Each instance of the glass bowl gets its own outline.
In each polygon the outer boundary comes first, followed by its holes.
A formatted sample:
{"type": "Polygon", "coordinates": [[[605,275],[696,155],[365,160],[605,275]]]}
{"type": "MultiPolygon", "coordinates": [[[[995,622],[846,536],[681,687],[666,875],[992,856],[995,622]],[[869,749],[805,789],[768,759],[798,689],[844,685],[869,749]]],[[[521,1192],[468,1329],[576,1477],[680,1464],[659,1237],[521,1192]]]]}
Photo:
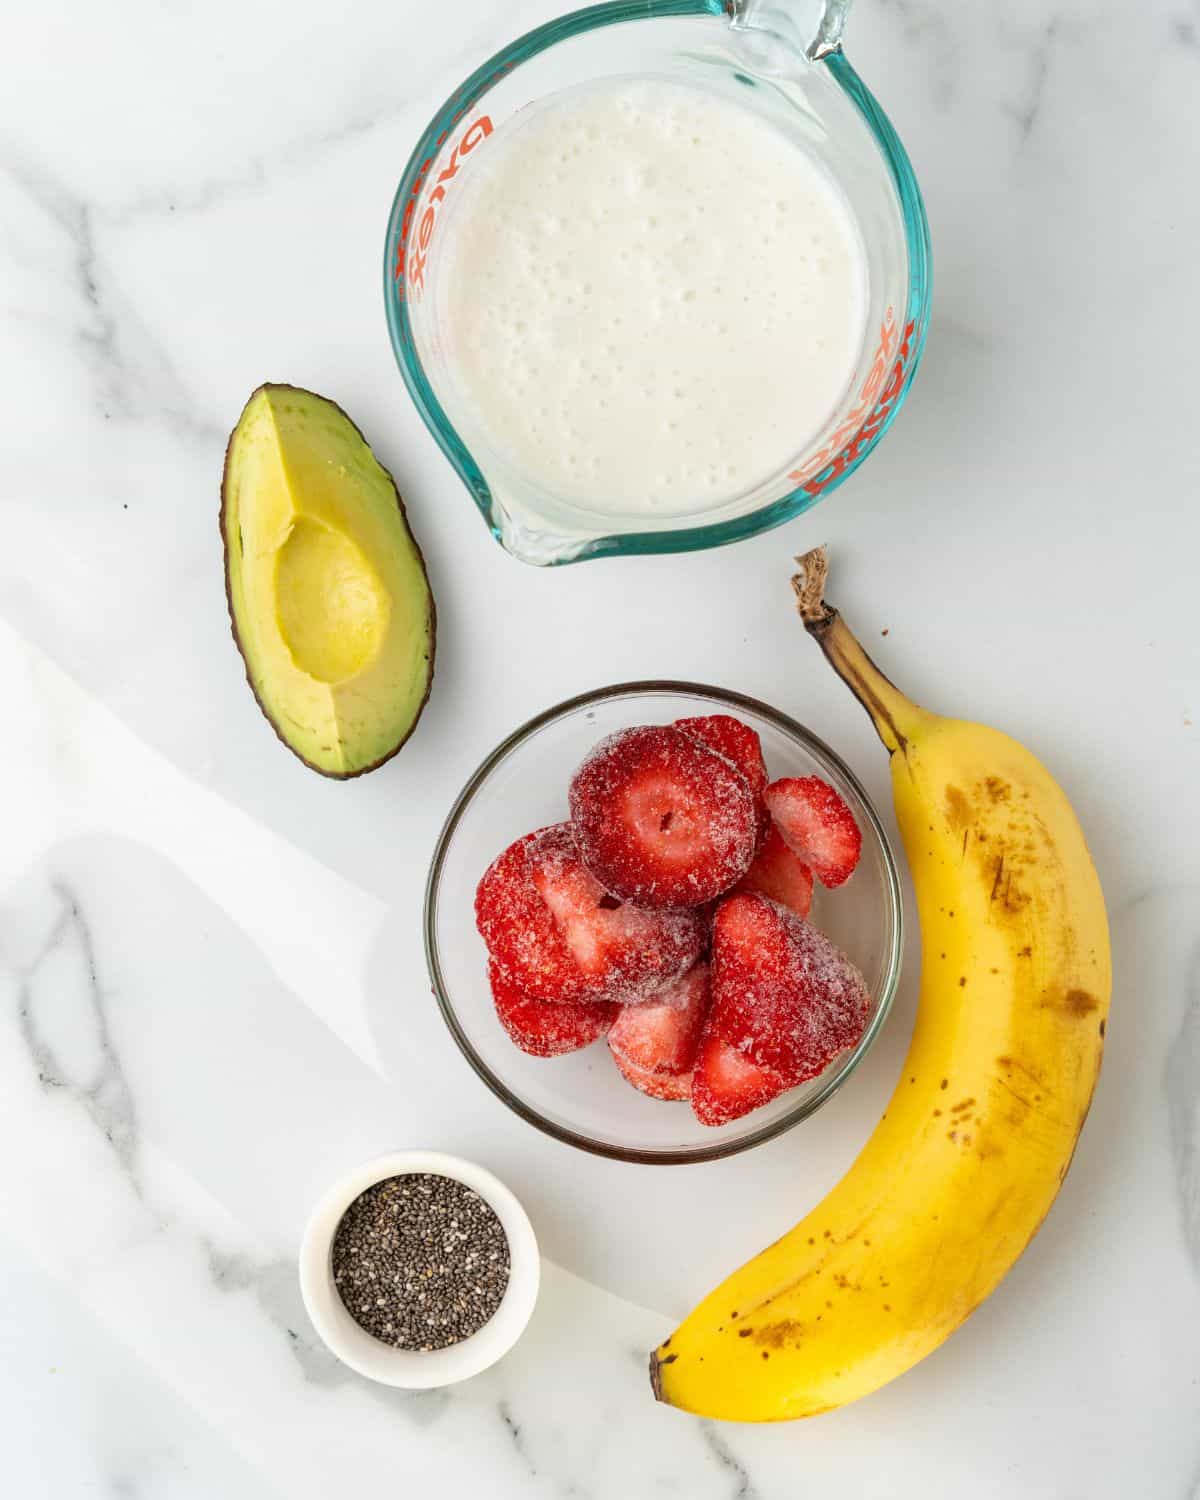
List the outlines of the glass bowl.
{"type": "Polygon", "coordinates": [[[888,1013],[898,983],[902,950],[901,892],[896,863],[880,821],[855,774],[823,741],[794,720],[757,700],[718,688],[682,682],[637,682],[594,690],[549,709],[515,731],[488,756],[461,791],[438,838],[426,889],[424,942],[434,993],[453,1038],[478,1076],[514,1112],[544,1132],[583,1150],[628,1162],[668,1164],[718,1160],[770,1139],[811,1115],[836,1092],[871,1046],[888,1013]],[[479,879],[493,859],[519,835],[567,818],[567,789],[574,770],[599,739],[621,728],[713,713],[733,714],[758,732],[771,778],[816,774],[835,786],[851,807],[864,836],[861,863],[849,883],[833,893],[816,886],[811,919],[858,965],[871,991],[873,1011],[858,1046],[834,1059],[823,1074],[748,1115],[719,1128],[701,1125],[686,1104],[657,1101],[641,1094],[622,1079],[602,1042],[552,1060],[527,1056],[514,1046],[495,1017],[487,976],[487,953],[474,925],[474,894],[479,879]]]}

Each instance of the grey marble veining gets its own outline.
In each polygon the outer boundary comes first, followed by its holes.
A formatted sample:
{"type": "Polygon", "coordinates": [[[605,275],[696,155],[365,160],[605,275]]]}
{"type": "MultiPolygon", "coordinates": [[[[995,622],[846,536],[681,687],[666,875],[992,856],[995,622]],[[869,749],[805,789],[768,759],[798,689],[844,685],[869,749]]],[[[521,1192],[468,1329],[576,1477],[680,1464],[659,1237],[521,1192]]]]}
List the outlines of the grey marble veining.
{"type": "Polygon", "coordinates": [[[56,882],[51,889],[58,914],[31,964],[18,975],[18,1028],[41,1088],[59,1091],[82,1107],[113,1150],[133,1190],[140,1196],[142,1189],[137,1170],[138,1131],[135,1104],[108,1029],[105,1000],[87,923],[74,895],[66,885],[56,882]],[[41,1013],[43,1008],[54,1009],[54,1030],[69,1035],[73,1055],[70,1067],[51,1042],[41,1013]]]}
{"type": "Polygon", "coordinates": [[[714,1423],[701,1423],[701,1431],[705,1442],[723,1471],[728,1475],[731,1500],[759,1500],[759,1495],[744,1464],[735,1454],[721,1434],[720,1428],[714,1423]]]}
{"type": "Polygon", "coordinates": [[[833,501],[780,532],[718,552],[533,573],[500,555],[406,399],[387,343],[379,291],[384,222],[406,153],[436,105],[496,47],[559,10],[551,0],[355,7],[210,5],[203,16],[48,0],[11,18],[0,112],[0,681],[0,1167],[0,1403],[10,1417],[4,1477],[27,1500],[112,1493],[162,1500],[316,1500],[361,1490],[627,1500],[980,1495],[986,1500],[1200,1496],[1200,839],[1194,838],[1200,699],[1190,559],[1200,547],[1200,463],[1186,418],[1196,246],[1199,241],[1200,9],[1195,0],[1015,0],[1004,7],[856,0],[846,52],[892,118],[923,184],[936,248],[933,335],[910,401],[880,451],[833,501]],[[721,1168],[662,1175],[585,1159],[532,1133],[475,1084],[428,1001],[419,916],[426,861],[446,809],[475,764],[521,720],[591,684],[660,675],[726,683],[799,715],[849,758],[893,827],[886,764],[865,720],[797,631],[786,582],[792,553],[829,542],[841,608],[922,702],[996,723],[1033,746],[1065,784],[1088,833],[1113,916],[1117,985],[1105,1070],[1074,1165],[1049,1220],[1001,1288],[937,1354],[867,1402],[796,1428],[705,1425],[652,1403],[645,1354],[695,1296],[806,1210],[849,1163],[886,1100],[913,1020],[918,940],[888,1029],[849,1087],[805,1130],[721,1168]],[[395,763],[351,786],[320,782],[284,755],[250,701],[225,618],[215,508],[225,437],[250,389],[264,379],[295,380],[340,400],[396,474],[430,565],[442,623],[437,681],[423,725],[395,763]],[[404,1143],[455,1148],[493,1165],[531,1208],[546,1254],[544,1290],[528,1334],[495,1371],[447,1392],[407,1395],[372,1387],[333,1362],[303,1319],[293,1267],[310,1204],[349,1163],[404,1143]]]}
{"type": "Polygon", "coordinates": [[[1030,79],[1027,96],[1024,103],[1012,110],[1023,143],[1028,142],[1037,122],[1049,78],[1054,46],[1059,32],[1060,18],[1053,13],[1043,26],[1042,33],[1032,50],[1029,67],[1030,79]]]}
{"type": "Polygon", "coordinates": [[[932,108],[940,115],[947,113],[955,101],[962,46],[961,34],[956,24],[954,15],[934,0],[881,0],[881,6],[895,16],[897,37],[903,43],[905,60],[910,67],[920,67],[928,82],[928,99],[932,108]]]}
{"type": "Polygon", "coordinates": [[[67,293],[78,309],[70,330],[83,366],[89,371],[96,416],[105,422],[137,423],[160,421],[178,439],[191,445],[198,440],[220,440],[220,430],[198,418],[166,351],[138,318],[136,308],[106,284],[106,268],[97,244],[100,215],[92,202],[71,193],[47,171],[0,162],[0,168],[19,192],[27,197],[64,243],[69,271],[67,293]]]}
{"type": "Polygon", "coordinates": [[[508,1402],[503,1400],[497,1403],[496,1412],[511,1441],[514,1451],[527,1469],[531,1478],[536,1478],[538,1473],[536,1465],[527,1450],[521,1426],[514,1417],[508,1402]]]}

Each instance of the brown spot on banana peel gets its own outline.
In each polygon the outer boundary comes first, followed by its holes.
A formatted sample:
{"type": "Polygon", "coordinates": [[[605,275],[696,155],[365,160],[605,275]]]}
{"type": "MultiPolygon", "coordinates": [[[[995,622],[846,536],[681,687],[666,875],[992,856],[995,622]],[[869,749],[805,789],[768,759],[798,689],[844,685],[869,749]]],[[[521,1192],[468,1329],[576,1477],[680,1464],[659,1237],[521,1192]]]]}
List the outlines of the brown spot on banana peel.
{"type": "MultiPolygon", "coordinates": [[[[996,1058],[997,1067],[1010,1074],[1014,1070],[1024,1075],[1036,1088],[1041,1090],[1050,1098],[1054,1098],[1054,1092],[1045,1081],[1039,1071],[1018,1059],[1008,1055],[1001,1055],[996,1058]]],[[[1035,1094],[1035,1102],[1040,1102],[1041,1094],[1035,1094]]]]}
{"type": "MultiPolygon", "coordinates": [[[[821,1275],[826,1262],[823,1253],[828,1247],[830,1251],[837,1245],[845,1245],[860,1235],[870,1221],[870,1214],[837,1239],[826,1228],[821,1241],[829,1241],[829,1245],[822,1244],[822,1255],[815,1265],[811,1265],[794,1277],[790,1277],[770,1295],[750,1307],[728,1313],[731,1322],[741,1316],[760,1316],[765,1310],[768,1315],[772,1303],[788,1295],[821,1275]]],[[[800,1326],[792,1319],[775,1319],[767,1323],[758,1323],[750,1328],[738,1329],[738,1338],[745,1338],[752,1330],[757,1342],[763,1339],[770,1328],[782,1328],[796,1333],[800,1326]]],[[[841,1290],[861,1290],[857,1285],[853,1286],[844,1278],[836,1279],[841,1290]]],[[[661,1360],[661,1364],[668,1364],[679,1356],[671,1355],[661,1360]]],[[[810,1236],[807,1243],[813,1246],[817,1242],[810,1236]]],[[[717,1329],[718,1334],[724,1334],[724,1325],[717,1329]]],[[[658,1346],[662,1350],[667,1348],[665,1343],[658,1346]]],[[[826,1302],[826,1307],[832,1307],[832,1302],[826,1302]]]]}
{"type": "MultiPolygon", "coordinates": [[[[1027,851],[1014,852],[1014,845],[993,833],[992,838],[999,842],[999,852],[988,856],[991,863],[991,881],[989,901],[993,916],[1018,915],[1029,906],[1030,898],[1022,889],[1016,878],[1023,867],[1036,863],[1032,853],[1027,851]]],[[[988,842],[981,834],[979,842],[988,842]]]]}
{"type": "Polygon", "coordinates": [[[1078,1017],[1086,1016],[1099,1008],[1099,1002],[1097,998],[1086,991],[1078,988],[1072,988],[1067,990],[1061,1001],[1061,1008],[1069,1014],[1078,1017]]]}
{"type": "Polygon", "coordinates": [[[1014,1188],[1010,1185],[997,1193],[980,1228],[984,1231],[995,1222],[1013,1195],[1014,1188]]]}
{"type": "Polygon", "coordinates": [[[1015,1088],[1003,1077],[997,1076],[995,1082],[1003,1088],[1027,1110],[1032,1110],[1034,1106],[1033,1102],[1015,1088]]]}
{"type": "Polygon", "coordinates": [[[946,816],[948,824],[956,832],[961,831],[967,835],[974,820],[971,805],[968,799],[958,786],[948,785],[945,792],[946,816]]]}
{"type": "Polygon", "coordinates": [[[753,1334],[755,1346],[779,1350],[790,1344],[799,1345],[801,1336],[805,1331],[805,1325],[799,1320],[785,1318],[762,1326],[754,1330],[753,1334]]]}

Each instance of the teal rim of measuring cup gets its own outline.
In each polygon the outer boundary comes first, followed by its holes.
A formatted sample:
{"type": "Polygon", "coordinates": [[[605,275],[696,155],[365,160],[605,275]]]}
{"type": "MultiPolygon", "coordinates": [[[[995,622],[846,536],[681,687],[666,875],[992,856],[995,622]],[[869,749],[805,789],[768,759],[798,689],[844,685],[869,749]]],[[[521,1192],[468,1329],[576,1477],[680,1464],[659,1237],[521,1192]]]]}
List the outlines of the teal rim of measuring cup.
{"type": "MultiPolygon", "coordinates": [[[[729,544],[775,528],[808,510],[840,486],[866,459],[890,428],[904,402],[923,353],[928,329],[932,272],[930,233],[924,204],[910,160],[885,113],[838,46],[813,65],[827,68],[874,135],[890,172],[900,205],[908,258],[908,301],[897,327],[907,346],[898,389],[869,412],[847,448],[820,471],[778,500],[742,516],[695,527],[602,536],[582,541],[577,551],[545,559],[544,566],[556,566],[599,557],[687,552],[729,544]]],[[[393,351],[409,394],[434,439],[464,483],[494,538],[507,550],[488,482],[444,411],[425,374],[412,338],[407,299],[397,291],[396,264],[405,208],[444,137],[501,76],[556,43],[597,28],[635,20],[706,15],[719,18],[728,14],[725,0],[612,0],[572,12],[527,32],[476,69],[447,100],[422,133],[400,179],[389,216],[383,270],[385,308],[393,351]]]]}

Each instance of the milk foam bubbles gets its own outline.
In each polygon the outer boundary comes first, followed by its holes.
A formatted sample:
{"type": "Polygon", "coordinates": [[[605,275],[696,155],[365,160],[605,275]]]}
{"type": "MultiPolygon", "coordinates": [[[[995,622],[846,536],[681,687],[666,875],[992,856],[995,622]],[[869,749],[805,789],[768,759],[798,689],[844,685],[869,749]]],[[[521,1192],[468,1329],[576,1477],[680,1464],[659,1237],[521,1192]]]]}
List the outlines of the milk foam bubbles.
{"type": "Polygon", "coordinates": [[[517,474],[569,504],[602,516],[669,517],[721,505],[782,471],[828,421],[848,387],[863,345],[867,300],[866,260],[857,224],[841,191],[807,151],[754,111],[715,93],[656,79],[602,81],[550,96],[502,123],[478,152],[439,225],[436,279],[439,330],[458,397],[455,417],[469,443],[481,436],[517,474]]]}

